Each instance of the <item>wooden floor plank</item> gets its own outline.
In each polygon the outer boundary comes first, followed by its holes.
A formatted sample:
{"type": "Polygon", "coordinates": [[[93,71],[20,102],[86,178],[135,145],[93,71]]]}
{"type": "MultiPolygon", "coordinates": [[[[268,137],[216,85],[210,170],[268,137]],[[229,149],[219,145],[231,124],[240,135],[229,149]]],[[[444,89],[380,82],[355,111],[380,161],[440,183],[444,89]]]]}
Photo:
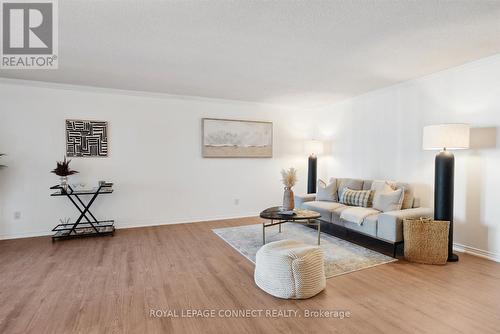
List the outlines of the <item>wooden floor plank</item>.
{"type": "Polygon", "coordinates": [[[282,300],[268,295],[256,287],[253,280],[254,265],[211,231],[216,228],[259,223],[259,217],[219,221],[117,230],[114,237],[78,239],[53,243],[46,237],[0,241],[0,333],[231,333],[403,333],[497,333],[500,326],[500,264],[463,254],[459,262],[441,266],[420,265],[400,261],[328,279],[326,290],[314,298],[302,301],[282,300]],[[305,310],[346,310],[351,312],[351,317],[346,319],[288,318],[228,318],[198,319],[176,318],[152,318],[149,314],[150,309],[176,310],[199,309],[232,310],[236,309],[297,310],[301,316],[305,310]]]}

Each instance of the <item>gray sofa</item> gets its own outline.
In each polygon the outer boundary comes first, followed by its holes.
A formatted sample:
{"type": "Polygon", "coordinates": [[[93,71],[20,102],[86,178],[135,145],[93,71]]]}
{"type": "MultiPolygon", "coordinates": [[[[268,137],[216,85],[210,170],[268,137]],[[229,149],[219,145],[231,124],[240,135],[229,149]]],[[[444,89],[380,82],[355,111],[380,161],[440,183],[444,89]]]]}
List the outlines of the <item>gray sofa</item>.
{"type": "MultiPolygon", "coordinates": [[[[396,245],[403,241],[403,234],[402,221],[406,218],[416,218],[432,216],[432,209],[420,207],[419,199],[414,197],[412,188],[410,184],[388,181],[386,181],[396,188],[404,188],[404,196],[402,209],[397,211],[381,212],[378,211],[364,218],[361,224],[344,220],[340,218],[342,211],[350,207],[335,201],[316,201],[316,194],[295,195],[295,202],[296,207],[315,211],[321,213],[321,220],[327,223],[335,224],[368,236],[393,244],[395,249],[396,245]]],[[[337,184],[337,198],[339,198],[342,191],[347,187],[354,190],[369,190],[372,186],[373,180],[350,179],[345,178],[341,179],[333,179],[337,184]]]]}

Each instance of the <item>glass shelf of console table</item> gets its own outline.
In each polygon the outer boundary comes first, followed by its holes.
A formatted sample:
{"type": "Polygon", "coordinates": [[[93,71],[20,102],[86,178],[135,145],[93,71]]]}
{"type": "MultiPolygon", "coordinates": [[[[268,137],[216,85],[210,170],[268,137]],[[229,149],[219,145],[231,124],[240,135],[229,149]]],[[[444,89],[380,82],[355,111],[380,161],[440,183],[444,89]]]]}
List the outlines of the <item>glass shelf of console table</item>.
{"type": "Polygon", "coordinates": [[[97,188],[75,190],[69,184],[66,189],[59,185],[54,186],[49,189],[54,190],[58,190],[50,195],[55,197],[60,196],[66,196],[78,210],[80,214],[75,223],[63,223],[59,224],[53,228],[54,234],[52,240],[64,239],[91,236],[113,235],[115,230],[114,224],[114,220],[99,220],[91,213],[90,208],[99,194],[109,194],[113,193],[113,183],[101,183],[97,188]],[[92,196],[90,200],[89,200],[86,205],[80,196],[92,196]]]}
{"type": "Polygon", "coordinates": [[[68,196],[87,195],[104,194],[108,194],[113,193],[113,188],[112,190],[113,183],[105,183],[97,187],[85,189],[74,189],[69,184],[65,190],[62,186],[58,185],[50,187],[51,190],[59,190],[51,194],[51,196],[68,196]]]}

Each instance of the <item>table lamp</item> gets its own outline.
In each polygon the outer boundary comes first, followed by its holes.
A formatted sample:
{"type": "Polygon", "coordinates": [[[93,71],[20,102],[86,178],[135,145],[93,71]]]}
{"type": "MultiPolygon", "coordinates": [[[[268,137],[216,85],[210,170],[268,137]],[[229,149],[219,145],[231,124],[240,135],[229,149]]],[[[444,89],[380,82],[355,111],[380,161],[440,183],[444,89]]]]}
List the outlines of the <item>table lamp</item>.
{"type": "Polygon", "coordinates": [[[453,253],[453,216],[454,194],[454,155],[448,150],[465,149],[469,148],[470,138],[470,126],[466,124],[443,124],[439,125],[432,125],[424,127],[423,132],[423,150],[442,150],[436,155],[435,162],[434,210],[434,220],[450,221],[448,252],[448,262],[454,262],[458,261],[458,256],[453,253]]]}
{"type": "Polygon", "coordinates": [[[308,176],[307,193],[316,193],[317,175],[317,155],[323,153],[324,148],[322,142],[318,140],[309,140],[304,144],[305,153],[309,154],[308,163],[308,176]]]}

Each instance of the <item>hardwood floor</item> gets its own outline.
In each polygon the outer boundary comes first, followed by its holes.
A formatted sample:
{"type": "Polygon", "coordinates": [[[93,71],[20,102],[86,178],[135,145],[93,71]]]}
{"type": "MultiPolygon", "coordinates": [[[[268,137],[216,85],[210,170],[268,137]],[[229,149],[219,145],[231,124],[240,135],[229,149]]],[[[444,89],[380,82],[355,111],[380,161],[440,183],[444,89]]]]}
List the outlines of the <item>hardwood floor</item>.
{"type": "Polygon", "coordinates": [[[46,237],[0,241],[0,333],[320,333],[498,333],[500,326],[500,264],[468,255],[461,255],[461,261],[443,266],[418,265],[400,261],[329,279],[326,290],[314,298],[302,301],[282,300],[269,296],[256,287],[253,280],[253,264],[215,235],[210,229],[218,227],[242,225],[260,222],[258,218],[243,219],[118,230],[114,237],[78,239],[53,243],[46,237]],[[229,310],[234,309],[296,310],[301,317],[281,318],[260,317],[256,318],[155,318],[150,316],[150,309],[161,310],[176,310],[181,317],[181,310],[200,309],[229,310]],[[345,310],[351,313],[350,318],[304,318],[304,310],[345,310]]]}

